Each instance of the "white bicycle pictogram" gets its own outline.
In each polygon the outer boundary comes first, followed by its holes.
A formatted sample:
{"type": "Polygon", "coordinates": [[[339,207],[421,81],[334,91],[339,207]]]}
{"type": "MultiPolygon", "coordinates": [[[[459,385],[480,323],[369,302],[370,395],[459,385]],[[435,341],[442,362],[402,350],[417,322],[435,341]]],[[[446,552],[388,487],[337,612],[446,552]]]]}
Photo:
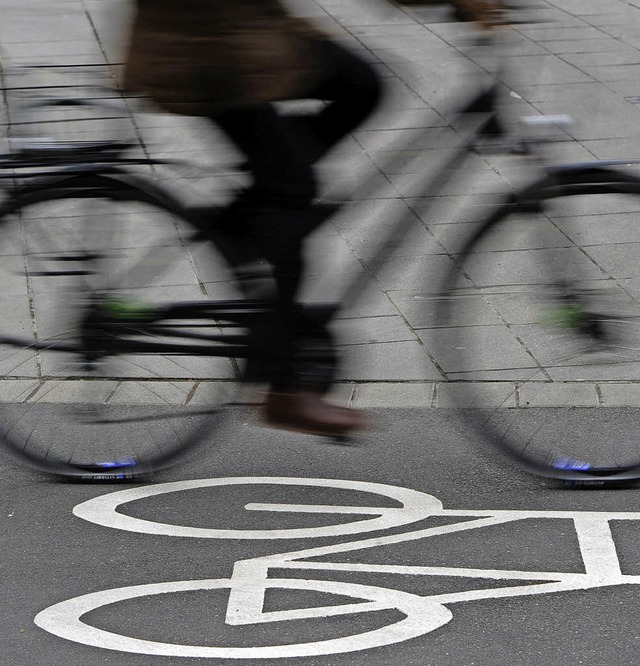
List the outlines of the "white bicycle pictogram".
{"type": "Polygon", "coordinates": [[[74,515],[106,527],[147,534],[218,539],[250,539],[257,540],[329,537],[360,534],[406,526],[431,517],[441,517],[455,522],[413,530],[236,561],[230,578],[162,582],[93,592],[58,603],[40,612],[34,620],[39,627],[57,636],[95,647],[140,654],[207,658],[268,659],[326,655],[352,652],[398,643],[425,635],[452,620],[450,606],[467,601],[543,594],[640,583],[640,576],[623,574],[609,522],[640,520],[640,512],[527,511],[517,510],[447,510],[436,497],[414,490],[383,484],[343,480],[270,477],[235,477],[169,483],[111,493],[85,502],[74,509],[74,515]],[[392,609],[404,616],[400,620],[360,633],[304,643],[238,647],[165,643],[114,633],[83,622],[83,616],[99,608],[127,600],[181,592],[228,589],[225,623],[235,627],[352,615],[392,609]],[[535,571],[371,563],[335,560],[338,555],[524,521],[530,519],[565,519],[573,523],[584,572],[535,571]],[[207,529],[148,521],[116,511],[122,505],[152,496],[204,487],[275,485],[335,489],[374,494],[400,507],[255,503],[244,506],[249,511],[277,512],[357,516],[355,521],[319,527],[266,530],[207,529]],[[348,572],[360,574],[395,574],[414,577],[444,576],[491,581],[491,588],[423,595],[385,587],[320,579],[269,578],[272,570],[299,572],[348,572]],[[265,597],[270,589],[318,592],[353,599],[351,603],[265,612],[265,597]],[[495,586],[495,581],[505,581],[505,586],[495,586]],[[331,562],[318,561],[331,555],[331,562]]]}

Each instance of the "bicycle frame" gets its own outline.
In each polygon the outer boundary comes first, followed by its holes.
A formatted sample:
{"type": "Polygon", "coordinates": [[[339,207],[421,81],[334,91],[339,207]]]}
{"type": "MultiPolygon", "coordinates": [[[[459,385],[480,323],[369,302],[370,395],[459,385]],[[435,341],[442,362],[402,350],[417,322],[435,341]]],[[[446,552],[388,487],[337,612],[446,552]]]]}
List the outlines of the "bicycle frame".
{"type": "MultiPolygon", "coordinates": [[[[84,338],[91,350],[98,354],[169,354],[250,358],[255,347],[250,330],[272,311],[272,303],[261,301],[205,301],[182,303],[168,303],[151,316],[128,318],[125,312],[112,319],[95,311],[84,338]],[[136,335],[154,335],[159,333],[184,343],[134,339],[136,335]],[[250,332],[210,333],[214,327],[242,329],[250,332]],[[192,329],[194,320],[199,328],[208,328],[208,333],[195,333],[192,329]]],[[[127,168],[134,165],[177,164],[173,161],[127,158],[122,154],[130,145],[113,142],[96,142],[88,146],[84,144],[46,147],[28,146],[17,156],[0,156],[0,179],[16,179],[15,169],[21,173],[19,186],[8,190],[9,197],[18,191],[24,202],[25,193],[47,190],[53,197],[75,196],[89,199],[101,197],[101,190],[121,181],[143,192],[150,187],[158,194],[158,188],[133,173],[127,168]]],[[[418,183],[425,200],[420,211],[424,215],[454,176],[464,168],[466,161],[483,139],[503,138],[504,134],[499,118],[498,105],[503,77],[496,77],[493,84],[474,96],[453,114],[452,127],[463,121],[471,125],[464,130],[459,144],[441,165],[435,177],[427,173],[418,183]]],[[[312,321],[315,327],[325,327],[343,310],[358,300],[375,274],[390,258],[400,242],[408,236],[415,221],[414,211],[409,206],[391,221],[373,256],[367,261],[367,270],[360,273],[343,287],[341,294],[335,303],[318,305],[300,305],[301,321],[312,321]]],[[[613,162],[581,164],[563,168],[568,175],[577,168],[583,172],[589,171],[595,181],[606,182],[606,176],[596,176],[613,162]]],[[[416,157],[399,160],[392,158],[377,167],[383,172],[400,162],[409,165],[416,157]]],[[[356,202],[366,199],[374,184],[366,183],[352,198],[356,202]]],[[[547,173],[562,180],[563,167],[548,168],[547,173]]],[[[418,142],[433,129],[428,125],[411,140],[418,142]]],[[[168,205],[177,209],[181,203],[167,199],[168,205]]],[[[64,100],[54,99],[54,105],[64,105],[64,100]]],[[[78,99],[72,98],[70,104],[79,105],[78,99]]],[[[514,144],[505,143],[504,148],[512,149],[514,144]]]]}
{"type": "MultiPolygon", "coordinates": [[[[92,319],[87,327],[86,350],[95,350],[99,354],[126,354],[130,353],[247,358],[255,357],[256,338],[251,331],[272,313],[272,304],[268,301],[238,301],[194,301],[182,303],[171,303],[148,312],[141,316],[113,315],[106,309],[101,310],[100,304],[91,314],[92,319]],[[185,340],[184,344],[153,341],[151,337],[160,335],[185,340]],[[216,328],[246,329],[247,333],[219,334],[209,332],[216,328]],[[207,332],[203,333],[179,329],[181,321],[187,329],[200,328],[207,332]],[[134,339],[141,336],[143,340],[134,339]]],[[[299,309],[299,329],[302,336],[315,330],[336,312],[333,305],[317,304],[299,309]]],[[[51,344],[47,344],[46,349],[52,349],[51,344]]]]}
{"type": "MultiPolygon", "coordinates": [[[[154,354],[250,358],[255,355],[255,342],[251,333],[252,328],[272,312],[273,304],[265,301],[196,301],[183,303],[168,303],[143,318],[120,313],[115,318],[92,306],[85,320],[84,351],[62,343],[43,342],[43,349],[80,352],[89,357],[118,354],[154,354]],[[170,342],[137,338],[159,334],[182,342],[170,342]],[[214,328],[235,328],[235,333],[211,333],[214,328]],[[207,333],[193,332],[194,322],[207,333]]],[[[20,154],[0,156],[0,179],[18,179],[18,185],[7,189],[9,200],[18,192],[23,202],[29,194],[47,190],[52,198],[69,196],[91,199],[100,198],[102,192],[121,181],[124,187],[133,186],[138,192],[151,190],[158,194],[156,186],[127,169],[133,165],[176,164],[171,161],[148,159],[129,159],[121,155],[130,144],[117,145],[113,142],[97,142],[87,146],[83,143],[60,146],[27,146],[20,154]]],[[[436,178],[427,177],[421,188],[429,197],[437,197],[455,174],[463,168],[466,158],[483,137],[495,137],[501,133],[497,117],[498,82],[475,96],[455,114],[461,119],[482,116],[466,133],[460,144],[442,166],[436,178]]],[[[386,233],[369,265],[369,271],[361,274],[345,286],[342,294],[335,303],[299,305],[299,315],[302,331],[323,328],[342,310],[356,301],[368,284],[371,277],[390,257],[398,245],[398,240],[406,238],[414,219],[412,211],[408,208],[390,223],[386,233]]],[[[169,207],[179,209],[180,203],[164,196],[169,207]]],[[[366,198],[366,190],[356,193],[356,200],[366,198]]],[[[427,127],[422,134],[426,135],[431,128],[427,127]]]]}
{"type": "MultiPolygon", "coordinates": [[[[496,81],[488,90],[484,90],[475,96],[453,115],[464,120],[481,115],[480,120],[476,122],[461,140],[459,145],[442,165],[434,179],[430,176],[424,178],[420,185],[420,190],[432,200],[436,198],[457,173],[463,169],[467,157],[471,155],[481,138],[501,136],[502,130],[498,118],[497,102],[500,83],[496,81]]],[[[339,300],[343,307],[349,307],[360,297],[370,280],[370,276],[376,273],[391,257],[398,245],[398,239],[404,239],[408,236],[411,226],[415,219],[413,211],[408,207],[395,221],[391,221],[384,237],[380,242],[376,253],[368,262],[369,272],[361,275],[345,287],[339,300]]],[[[421,136],[426,136],[431,128],[427,127],[413,139],[418,143],[421,136]]],[[[391,158],[388,163],[379,167],[383,172],[395,162],[391,158]]],[[[367,192],[356,193],[355,199],[365,199],[367,192]]],[[[421,213],[427,213],[431,205],[425,204],[421,209],[421,213]]],[[[405,161],[412,162],[414,158],[405,161]]]]}

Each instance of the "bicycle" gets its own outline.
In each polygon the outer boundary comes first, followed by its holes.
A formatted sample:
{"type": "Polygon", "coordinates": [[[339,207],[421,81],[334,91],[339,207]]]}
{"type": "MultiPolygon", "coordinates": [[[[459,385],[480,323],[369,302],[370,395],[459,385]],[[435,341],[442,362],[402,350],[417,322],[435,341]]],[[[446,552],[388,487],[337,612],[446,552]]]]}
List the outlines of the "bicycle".
{"type": "MultiPolygon", "coordinates": [[[[0,207],[4,284],[16,285],[5,299],[3,312],[12,312],[11,330],[1,335],[0,370],[4,375],[0,413],[3,440],[14,452],[48,474],[83,480],[141,480],[171,461],[211,432],[242,371],[237,360],[258,361],[263,357],[255,333],[270,315],[270,300],[244,298],[214,244],[203,241],[201,217],[152,180],[134,173],[132,165],[153,165],[153,160],[130,160],[122,155],[128,144],[112,141],[87,145],[31,146],[21,154],[2,157],[0,165],[13,179],[16,168],[25,172],[0,207]],[[222,363],[226,381],[204,382],[191,359],[204,356],[222,363]],[[77,202],[90,202],[90,216],[80,215],[77,202]],[[171,283],[177,298],[166,301],[166,289],[171,283]],[[97,203],[108,204],[108,217],[98,213],[97,203]],[[52,309],[51,298],[57,292],[63,303],[52,309]],[[187,275],[177,288],[170,276],[187,275]],[[38,216],[33,208],[41,204],[46,211],[38,216]],[[134,214],[144,227],[129,224],[134,214]],[[89,452],[89,443],[96,441],[96,452],[89,452]]],[[[531,295],[506,281],[507,289],[474,278],[474,263],[483,267],[489,253],[479,251],[495,234],[515,214],[539,214],[549,202],[584,195],[638,195],[640,179],[618,168],[628,162],[596,161],[556,166],[535,163],[544,172],[520,192],[510,193],[478,227],[460,253],[448,253],[453,265],[443,292],[428,291],[423,341],[434,362],[453,387],[461,383],[475,397],[466,406],[492,408],[472,411],[490,440],[528,470],[545,477],[578,482],[614,483],[640,478],[640,456],[615,464],[597,459],[594,464],[569,449],[558,452],[532,446],[532,437],[543,433],[532,420],[539,412],[503,408],[520,406],[525,385],[549,384],[552,376],[541,359],[516,367],[511,375],[529,374],[509,385],[489,363],[477,362],[485,351],[478,327],[453,325],[468,315],[470,301],[498,311],[495,300],[518,301],[531,295]],[[530,425],[528,432],[514,426],[514,412],[530,425]],[[488,390],[499,390],[497,403],[487,399],[488,390]],[[461,358],[462,367],[450,364],[450,354],[461,358]],[[439,313],[434,325],[430,312],[435,302],[439,313]],[[445,342],[433,343],[438,331],[444,331],[445,342]]],[[[607,297],[607,308],[598,302],[605,294],[577,274],[561,277],[559,268],[574,268],[554,260],[534,236],[531,272],[545,278],[528,286],[546,285],[532,305],[544,305],[540,319],[527,313],[527,325],[551,333],[551,350],[566,339],[584,346],[612,347],[623,324],[633,322],[607,297]]],[[[327,389],[334,380],[339,362],[329,325],[364,292],[399,243],[413,229],[416,211],[424,218],[428,205],[418,211],[409,208],[391,223],[364,270],[347,283],[335,304],[299,304],[299,372],[312,374],[317,386],[327,389]]],[[[503,134],[497,103],[504,86],[498,79],[455,113],[456,123],[469,119],[472,126],[460,130],[461,142],[436,175],[420,185],[426,201],[433,201],[465,163],[465,157],[488,146],[538,154],[536,141],[516,142],[503,134]]],[[[549,444],[558,446],[558,419],[549,444]]],[[[505,313],[498,313],[508,330],[514,331],[505,313]]],[[[596,372],[599,366],[590,363],[577,366],[596,372]]],[[[366,200],[366,187],[354,200],[366,200]]],[[[553,358],[568,358],[563,348],[553,358]]],[[[615,373],[626,359],[617,359],[615,373]]],[[[508,278],[523,272],[516,267],[508,278]]]]}

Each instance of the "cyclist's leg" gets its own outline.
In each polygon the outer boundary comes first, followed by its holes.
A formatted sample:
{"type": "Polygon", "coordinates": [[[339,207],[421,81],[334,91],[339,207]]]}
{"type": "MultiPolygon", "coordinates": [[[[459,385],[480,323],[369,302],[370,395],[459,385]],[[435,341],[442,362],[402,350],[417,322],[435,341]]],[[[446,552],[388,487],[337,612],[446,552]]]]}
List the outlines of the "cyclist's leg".
{"type": "Polygon", "coordinates": [[[244,246],[238,261],[249,261],[254,257],[246,245],[247,228],[242,219],[244,210],[261,207],[295,209],[293,228],[300,230],[302,237],[332,213],[331,209],[308,211],[317,190],[313,164],[372,113],[380,101],[382,90],[380,78],[369,64],[339,44],[327,40],[323,45],[323,62],[324,76],[314,81],[304,93],[304,97],[322,100],[327,103],[318,114],[292,115],[279,115],[272,105],[254,106],[219,114],[213,119],[245,156],[254,181],[250,189],[233,203],[221,222],[229,236],[236,236],[236,243],[244,246]],[[243,236],[244,243],[238,241],[243,236]]]}
{"type": "Polygon", "coordinates": [[[228,218],[229,231],[236,236],[236,244],[251,248],[242,252],[246,257],[251,250],[262,254],[272,263],[277,292],[272,322],[267,321],[257,346],[265,350],[264,369],[272,385],[265,409],[267,420],[274,425],[327,434],[340,433],[362,427],[362,415],[352,410],[346,410],[326,403],[319,392],[308,386],[300,386],[296,372],[295,361],[297,312],[295,306],[303,270],[302,249],[305,235],[331,213],[334,209],[311,204],[317,189],[310,156],[303,142],[298,142],[290,129],[271,106],[246,109],[216,119],[220,127],[247,157],[254,177],[254,184],[250,192],[228,218]]]}
{"type": "Polygon", "coordinates": [[[306,137],[308,156],[313,162],[317,161],[337,143],[369,117],[378,106],[383,94],[383,88],[380,77],[368,63],[338,43],[327,40],[323,45],[325,61],[325,76],[305,94],[310,98],[322,100],[327,104],[316,114],[294,115],[286,116],[286,121],[297,135],[306,137]]]}
{"type": "Polygon", "coordinates": [[[317,114],[280,115],[272,105],[254,106],[219,114],[213,120],[245,155],[254,180],[252,187],[238,201],[234,208],[266,205],[289,208],[303,208],[309,205],[317,191],[312,165],[351,131],[361,124],[376,108],[382,96],[382,88],[380,78],[369,64],[339,44],[327,40],[323,46],[324,76],[314,82],[301,96],[327,102],[317,114]]]}
{"type": "Polygon", "coordinates": [[[246,156],[255,181],[249,193],[240,200],[227,218],[229,231],[245,249],[239,254],[251,257],[247,237],[257,240],[258,248],[273,264],[277,288],[276,315],[277,325],[270,328],[277,334],[272,361],[272,393],[267,404],[268,418],[304,429],[342,432],[363,426],[362,418],[354,412],[333,407],[296,385],[294,357],[296,321],[295,303],[303,270],[302,247],[304,237],[334,210],[311,205],[317,189],[313,165],[323,154],[367,117],[377,105],[381,90],[378,77],[369,65],[338,45],[327,41],[325,48],[325,77],[307,92],[307,96],[329,101],[321,112],[311,117],[283,117],[270,105],[242,109],[216,116],[215,122],[246,156]],[[298,412],[293,419],[287,417],[287,412],[298,412]]]}
{"type": "Polygon", "coordinates": [[[238,109],[219,114],[212,119],[246,157],[253,180],[250,190],[242,199],[243,204],[256,206],[262,205],[290,207],[296,205],[308,205],[316,194],[316,182],[312,167],[313,161],[309,141],[297,135],[284,121],[272,105],[266,104],[238,109]]]}
{"type": "Polygon", "coordinates": [[[316,191],[316,184],[312,168],[303,148],[298,145],[271,105],[264,105],[237,110],[217,116],[215,120],[220,128],[247,157],[254,180],[251,188],[227,212],[224,219],[224,232],[237,250],[240,261],[247,263],[253,258],[264,256],[272,263],[277,295],[276,309],[277,331],[273,341],[265,341],[264,348],[270,348],[276,341],[278,371],[277,388],[292,382],[293,308],[299,288],[303,268],[302,253],[302,234],[295,233],[311,216],[311,203],[316,191]]]}

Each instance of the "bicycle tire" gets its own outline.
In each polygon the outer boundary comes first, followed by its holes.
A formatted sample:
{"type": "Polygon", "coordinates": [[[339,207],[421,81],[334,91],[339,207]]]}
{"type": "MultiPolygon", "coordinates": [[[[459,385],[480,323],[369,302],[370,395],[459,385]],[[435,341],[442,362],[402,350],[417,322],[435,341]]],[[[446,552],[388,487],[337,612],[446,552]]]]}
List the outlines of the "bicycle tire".
{"type": "MultiPolygon", "coordinates": [[[[106,173],[88,173],[44,178],[17,189],[0,207],[0,311],[4,313],[0,329],[0,436],[8,449],[35,468],[62,478],[89,481],[122,481],[146,479],[212,433],[221,418],[220,408],[231,399],[239,371],[233,358],[204,358],[181,353],[180,348],[171,354],[100,354],[96,360],[87,356],[85,317],[89,300],[99,293],[112,306],[142,320],[168,300],[178,301],[238,297],[231,274],[211,243],[189,244],[190,214],[176,199],[149,181],[113,171],[106,173]]],[[[153,333],[152,340],[163,340],[163,333],[153,333]]]]}
{"type": "Polygon", "coordinates": [[[598,163],[555,168],[539,181],[506,198],[476,228],[453,259],[440,302],[438,324],[422,333],[427,346],[432,345],[447,381],[440,388],[439,402],[455,405],[499,452],[528,472],[571,485],[621,485],[640,479],[640,445],[621,425],[620,417],[640,415],[640,297],[634,286],[640,267],[636,254],[640,247],[640,178],[598,163]]]}

